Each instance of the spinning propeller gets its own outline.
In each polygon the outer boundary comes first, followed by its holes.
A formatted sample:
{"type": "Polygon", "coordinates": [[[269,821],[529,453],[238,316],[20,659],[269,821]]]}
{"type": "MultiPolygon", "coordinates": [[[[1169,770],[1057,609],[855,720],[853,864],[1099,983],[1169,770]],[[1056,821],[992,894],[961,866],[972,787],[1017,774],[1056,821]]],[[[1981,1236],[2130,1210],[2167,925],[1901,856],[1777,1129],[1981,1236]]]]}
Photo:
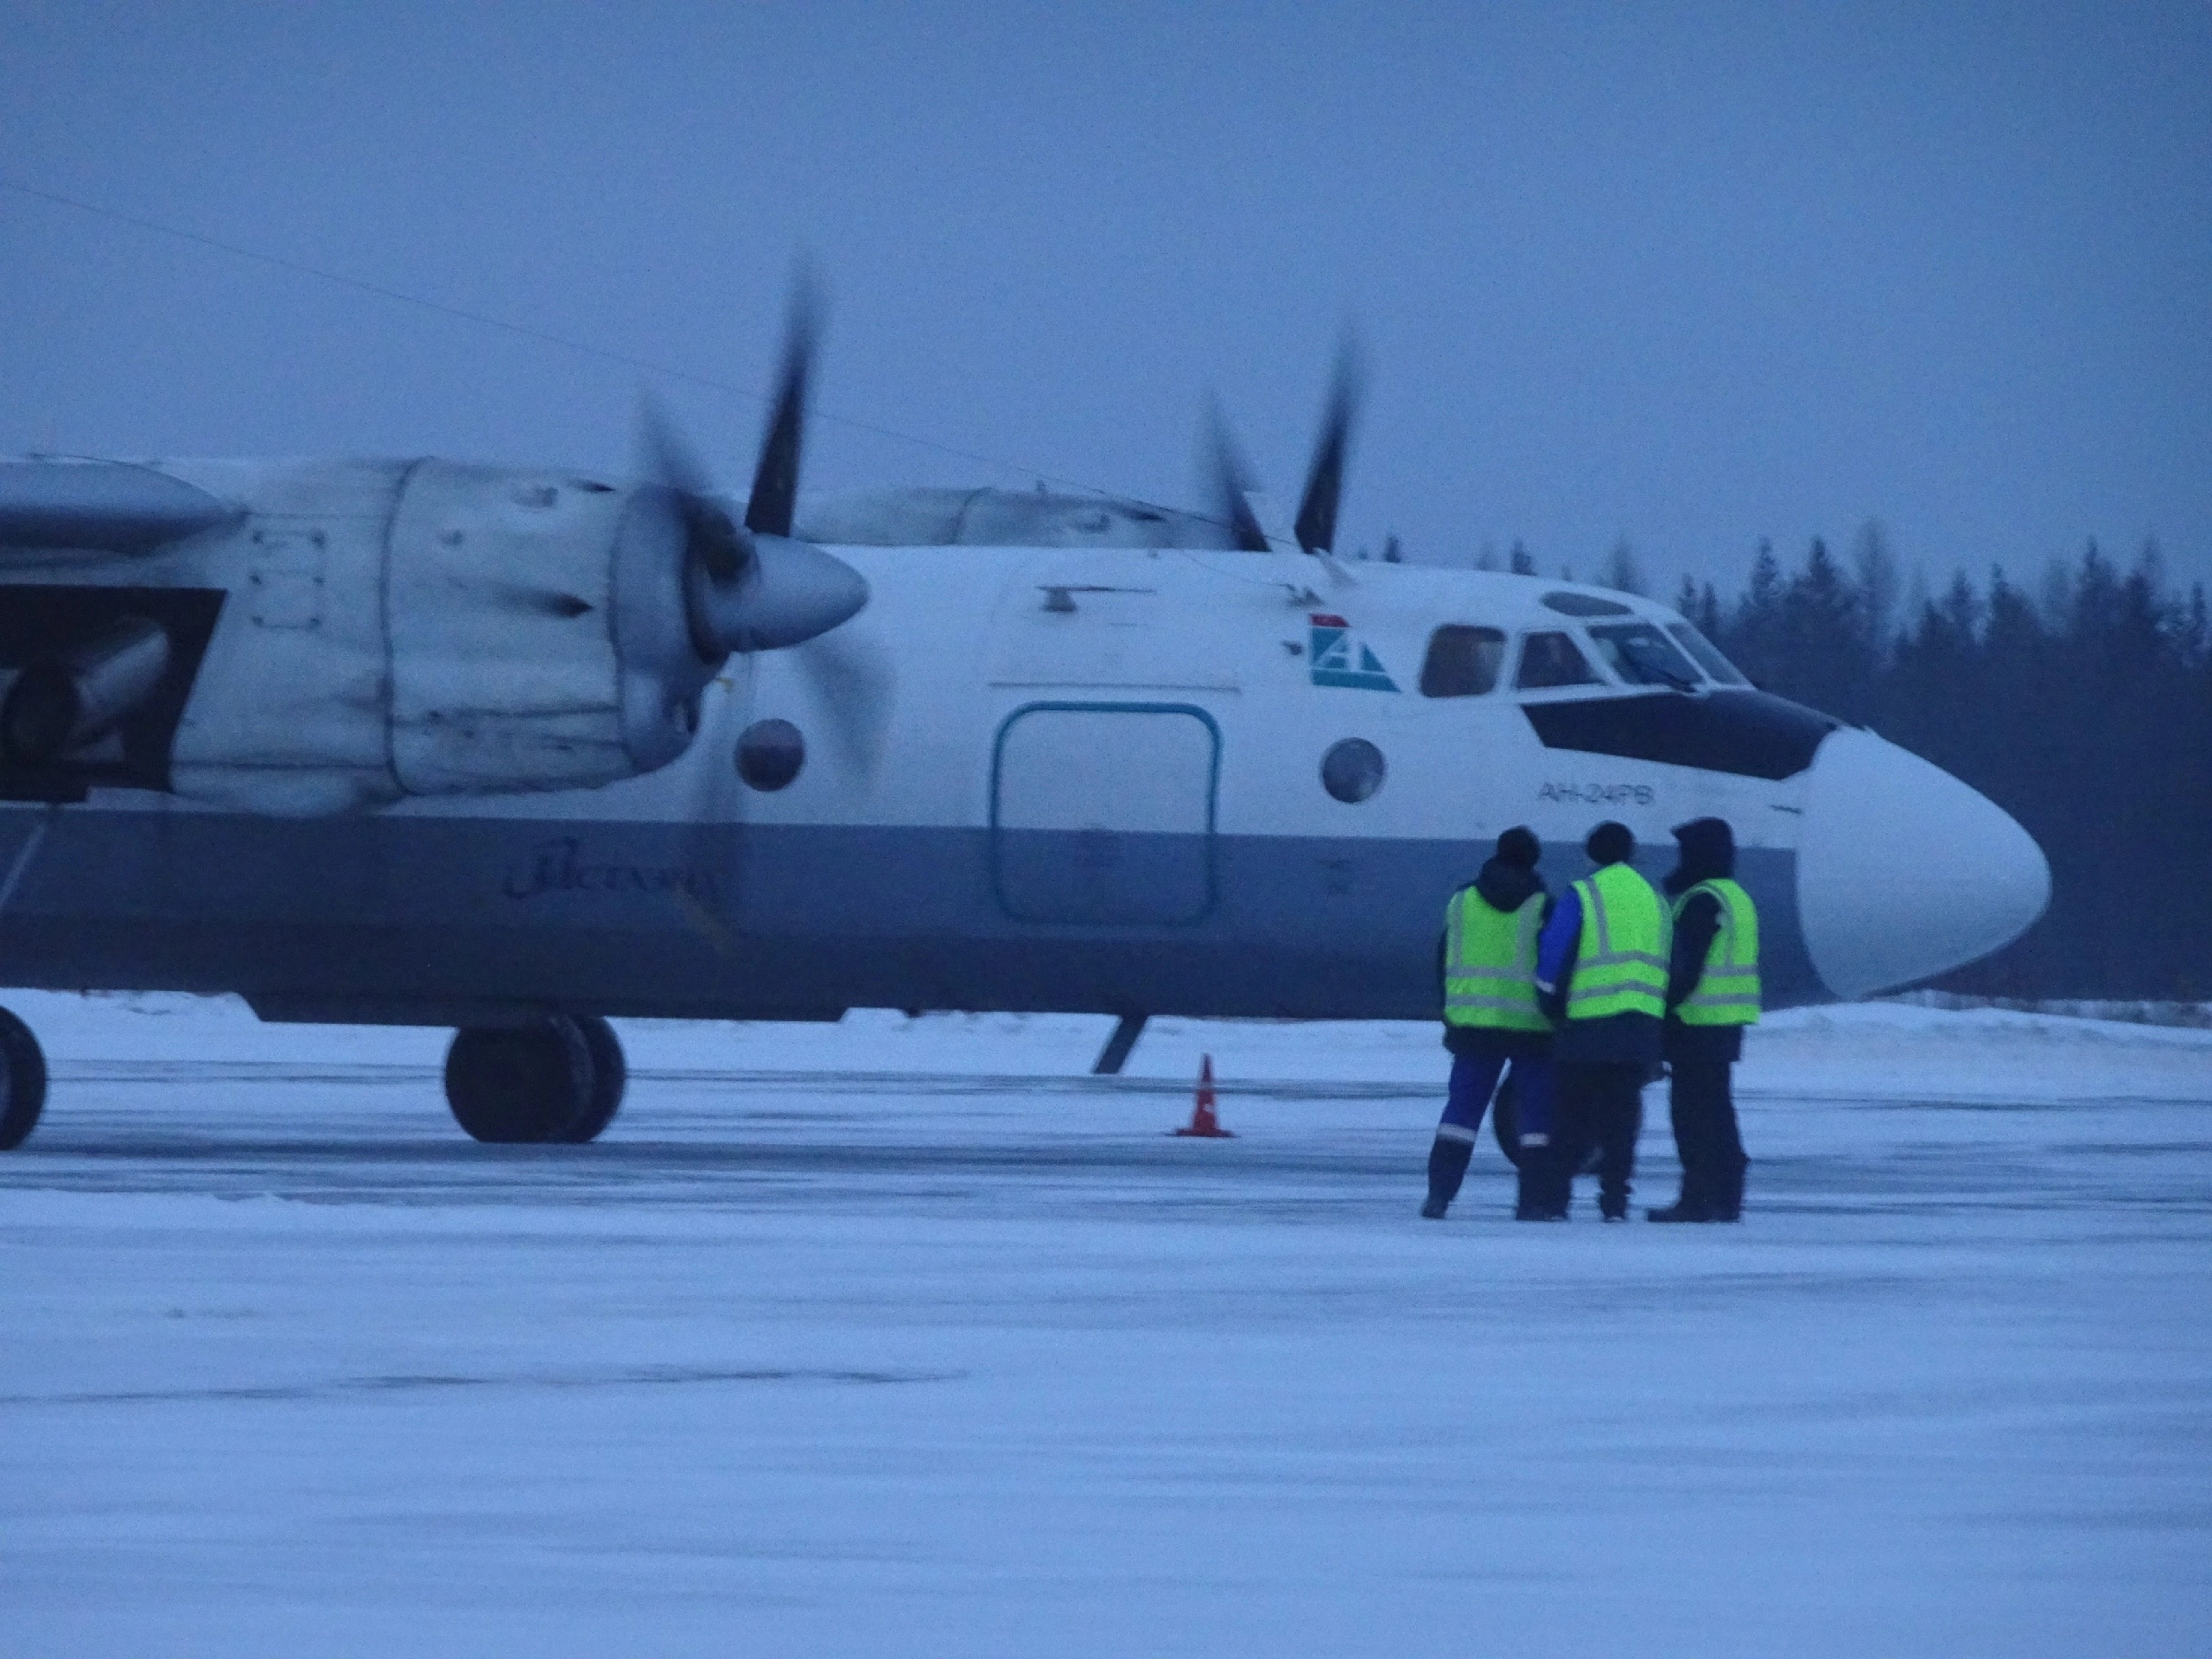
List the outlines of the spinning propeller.
{"type": "Polygon", "coordinates": [[[891,673],[865,639],[829,637],[868,603],[868,586],[857,571],[818,547],[792,537],[809,386],[816,349],[818,308],[811,285],[803,278],[794,289],[770,424],[763,440],[741,524],[722,505],[711,474],[658,403],[648,395],[640,413],[640,446],[649,475],[664,493],[685,549],[684,601],[692,643],[702,659],[718,665],[728,654],[798,646],[790,656],[824,709],[843,747],[866,769],[874,769],[887,728],[891,673]]]}
{"type": "Polygon", "coordinates": [[[648,395],[641,412],[640,448],[683,547],[683,589],[686,619],[693,645],[703,660],[717,665],[727,655],[794,645],[827,632],[854,616],[868,601],[868,584],[849,564],[791,535],[814,340],[813,308],[803,287],[793,303],[773,415],[763,443],[743,524],[734,524],[718,498],[711,474],[659,405],[648,395]]]}
{"type": "MultiPolygon", "coordinates": [[[[1344,474],[1360,400],[1362,375],[1356,344],[1348,337],[1338,350],[1323,420],[1293,529],[1301,550],[1332,562],[1344,474]]],[[[1240,550],[1261,552],[1271,550],[1271,542],[1255,513],[1249,498],[1255,485],[1217,402],[1209,409],[1209,472],[1212,481],[1213,508],[1240,550]]]]}

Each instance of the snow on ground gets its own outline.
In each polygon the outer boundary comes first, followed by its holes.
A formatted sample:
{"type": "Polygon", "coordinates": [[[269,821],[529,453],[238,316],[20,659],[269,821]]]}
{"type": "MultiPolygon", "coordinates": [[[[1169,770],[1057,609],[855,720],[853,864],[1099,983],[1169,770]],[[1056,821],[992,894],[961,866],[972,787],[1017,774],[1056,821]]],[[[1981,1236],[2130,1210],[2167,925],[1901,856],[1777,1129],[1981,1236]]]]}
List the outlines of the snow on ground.
{"type": "MultiPolygon", "coordinates": [[[[594,1148],[482,1148],[458,1135],[438,1094],[442,1033],[261,1027],[232,1001],[23,995],[0,996],[41,1032],[56,1074],[47,1122],[0,1166],[0,1246],[11,1293],[0,1363],[0,1652],[977,1655],[2201,1653],[2212,1609],[2212,1032],[1876,1004],[1780,1015],[1756,1033],[1741,1080],[1753,1208],[1741,1228],[1612,1227],[1515,1225],[1505,1166],[1486,1143],[1451,1221],[1413,1216],[1446,1061],[1431,1027],[1157,1021],[1121,1079],[1087,1077],[1105,1020],[856,1014],[837,1027],[623,1025],[636,1077],[624,1116],[594,1148]],[[1233,1141],[1173,1140],[1201,1052],[1215,1057],[1233,1141]]],[[[1651,1090],[1641,1198],[1672,1191],[1662,1090],[1651,1090]]]]}

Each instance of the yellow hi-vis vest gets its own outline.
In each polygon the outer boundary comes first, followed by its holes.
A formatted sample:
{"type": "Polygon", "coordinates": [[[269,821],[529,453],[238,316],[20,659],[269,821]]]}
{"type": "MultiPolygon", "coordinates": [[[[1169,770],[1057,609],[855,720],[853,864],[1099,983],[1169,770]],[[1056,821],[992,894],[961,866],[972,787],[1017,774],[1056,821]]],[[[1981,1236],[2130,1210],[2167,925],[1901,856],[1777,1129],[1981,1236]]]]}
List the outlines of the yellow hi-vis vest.
{"type": "Polygon", "coordinates": [[[1758,924],[1755,906],[1745,890],[1732,880],[1722,878],[1699,882],[1679,896],[1673,912],[1678,920],[1683,906],[1698,893],[1710,893],[1719,903],[1719,925],[1698,982],[1675,1012],[1683,1024],[1702,1026],[1750,1025],[1760,1018],[1761,987],[1758,963],[1758,924]]]}
{"type": "Polygon", "coordinates": [[[1538,892],[1510,913],[1493,908],[1471,885],[1455,894],[1447,906],[1446,929],[1445,1020],[1454,1027],[1547,1032],[1551,1027],[1538,1007],[1535,983],[1544,895],[1538,892]]]}
{"type": "Polygon", "coordinates": [[[1567,1020],[1594,1020],[1631,1012],[1663,1017],[1672,918],[1649,882],[1625,863],[1615,863],[1573,885],[1582,909],[1578,950],[1567,1009],[1567,1020]]]}

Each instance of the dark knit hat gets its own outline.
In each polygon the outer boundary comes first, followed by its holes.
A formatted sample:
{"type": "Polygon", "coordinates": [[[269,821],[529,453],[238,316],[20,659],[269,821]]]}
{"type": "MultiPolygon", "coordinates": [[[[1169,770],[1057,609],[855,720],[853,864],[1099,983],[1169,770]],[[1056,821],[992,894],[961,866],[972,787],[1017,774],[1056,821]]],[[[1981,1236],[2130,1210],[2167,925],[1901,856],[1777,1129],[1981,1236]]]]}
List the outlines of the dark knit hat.
{"type": "Polygon", "coordinates": [[[1671,832],[1680,845],[1676,868],[1665,878],[1662,886],[1669,893],[1678,895],[1702,881],[1734,875],[1735,849],[1732,828],[1724,819],[1706,817],[1676,826],[1671,832]]]}
{"type": "Polygon", "coordinates": [[[1534,869],[1540,861],[1541,854],[1541,843],[1535,835],[1526,826],[1514,826],[1500,835],[1496,843],[1496,856],[1501,863],[1524,869],[1534,869]]]}
{"type": "Polygon", "coordinates": [[[1595,826],[1585,842],[1585,851],[1592,862],[1600,866],[1630,861],[1636,852],[1636,842],[1632,833],[1625,825],[1615,821],[1605,821],[1595,826]]]}
{"type": "Polygon", "coordinates": [[[1671,833],[1679,843],[1684,862],[1732,868],[1736,850],[1731,825],[1724,818],[1701,817],[1675,827],[1671,833]]]}

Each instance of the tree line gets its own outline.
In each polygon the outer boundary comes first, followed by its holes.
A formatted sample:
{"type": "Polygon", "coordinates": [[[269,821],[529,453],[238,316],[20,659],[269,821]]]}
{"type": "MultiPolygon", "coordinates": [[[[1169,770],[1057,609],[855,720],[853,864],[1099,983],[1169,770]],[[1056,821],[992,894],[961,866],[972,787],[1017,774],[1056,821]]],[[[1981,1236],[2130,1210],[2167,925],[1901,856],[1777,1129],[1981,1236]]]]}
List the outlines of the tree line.
{"type": "MultiPolygon", "coordinates": [[[[1947,990],[2023,998],[2212,999],[2212,628],[2202,582],[2182,593],[2166,580],[2155,543],[2123,566],[2091,543],[2077,562],[2053,565],[2030,592],[1998,568],[1979,582],[1961,572],[1938,593],[1906,588],[1882,530],[1870,524],[1843,559],[1817,538],[1794,570],[1762,544],[1743,591],[1730,597],[1686,578],[1673,603],[1763,688],[1876,731],[1955,774],[2010,812],[2039,842],[2051,864],[2053,894],[2046,917],[2010,948],[1937,982],[1947,990]]],[[[1626,545],[1617,548],[1601,578],[1623,588],[1640,586],[1626,545]]]]}

